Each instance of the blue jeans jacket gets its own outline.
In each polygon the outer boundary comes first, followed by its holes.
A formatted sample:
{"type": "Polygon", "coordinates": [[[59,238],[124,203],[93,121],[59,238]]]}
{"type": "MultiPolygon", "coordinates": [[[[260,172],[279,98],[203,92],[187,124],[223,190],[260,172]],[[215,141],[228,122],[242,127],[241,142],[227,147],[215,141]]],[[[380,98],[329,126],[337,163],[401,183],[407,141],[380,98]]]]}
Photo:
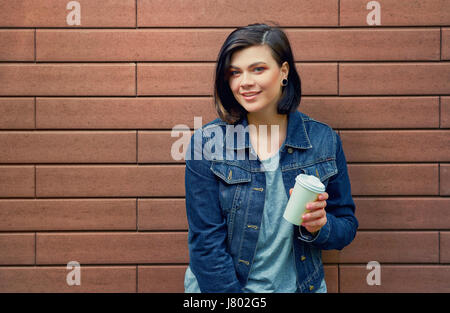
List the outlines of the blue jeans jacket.
{"type": "MultiPolygon", "coordinates": [[[[202,292],[241,292],[247,281],[255,253],[265,200],[265,175],[264,170],[250,143],[247,118],[243,118],[235,125],[230,125],[218,118],[195,130],[185,156],[186,164],[185,174],[186,208],[189,228],[188,241],[190,260],[189,266],[196,277],[202,292]]],[[[341,250],[354,239],[358,227],[345,158],[340,137],[332,128],[325,124],[314,120],[301,112],[297,111],[289,114],[286,138],[279,152],[279,163],[287,196],[295,183],[295,177],[302,173],[318,176],[324,185],[329,196],[326,207],[327,222],[314,237],[302,226],[293,227],[293,244],[298,288],[298,292],[315,292],[324,277],[321,250],[336,249],[341,250]]]]}

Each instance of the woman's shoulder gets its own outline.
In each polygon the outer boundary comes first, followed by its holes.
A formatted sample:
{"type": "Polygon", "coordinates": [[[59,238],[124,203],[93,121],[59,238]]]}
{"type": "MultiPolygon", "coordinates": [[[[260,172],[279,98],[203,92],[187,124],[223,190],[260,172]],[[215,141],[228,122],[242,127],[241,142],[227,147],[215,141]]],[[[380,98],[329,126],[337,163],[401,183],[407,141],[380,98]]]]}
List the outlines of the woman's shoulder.
{"type": "Polygon", "coordinates": [[[208,129],[213,127],[224,126],[228,125],[227,123],[218,117],[213,120],[210,121],[203,125],[202,125],[201,129],[203,130],[208,129]]]}
{"type": "Polygon", "coordinates": [[[221,139],[225,134],[226,126],[230,124],[228,124],[220,118],[216,118],[206,123],[195,126],[193,132],[189,133],[191,134],[190,142],[191,146],[194,146],[196,150],[202,151],[206,143],[212,139],[216,140],[219,145],[221,144],[221,139]]]}
{"type": "Polygon", "coordinates": [[[339,135],[337,131],[333,129],[330,125],[321,121],[315,119],[302,112],[298,112],[302,115],[301,116],[304,123],[305,129],[308,135],[309,139],[313,146],[318,146],[322,147],[327,146],[331,147],[331,151],[336,151],[336,143],[337,145],[339,135]]]}
{"type": "Polygon", "coordinates": [[[314,126],[323,128],[331,130],[335,131],[334,130],[331,126],[326,123],[313,118],[310,116],[302,112],[298,111],[301,116],[302,119],[305,124],[311,124],[314,126]]]}

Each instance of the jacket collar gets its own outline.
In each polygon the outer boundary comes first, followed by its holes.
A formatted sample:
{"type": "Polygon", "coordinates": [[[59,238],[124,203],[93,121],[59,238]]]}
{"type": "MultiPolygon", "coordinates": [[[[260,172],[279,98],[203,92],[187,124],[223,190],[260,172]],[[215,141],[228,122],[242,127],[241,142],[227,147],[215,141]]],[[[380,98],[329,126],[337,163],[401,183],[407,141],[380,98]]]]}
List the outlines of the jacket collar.
{"type": "MultiPolygon", "coordinates": [[[[290,147],[300,149],[307,149],[312,148],[312,146],[307,133],[302,116],[302,114],[297,110],[288,114],[288,119],[287,134],[283,145],[280,149],[284,149],[284,147],[290,147]]],[[[225,138],[224,138],[226,142],[234,142],[233,148],[234,150],[247,148],[251,147],[248,128],[248,120],[246,115],[239,121],[233,125],[227,124],[227,128],[225,138]],[[245,140],[233,140],[234,133],[238,132],[245,130],[245,140]],[[235,127],[235,132],[231,131],[235,127]],[[242,127],[237,127],[240,125],[242,127]]]]}

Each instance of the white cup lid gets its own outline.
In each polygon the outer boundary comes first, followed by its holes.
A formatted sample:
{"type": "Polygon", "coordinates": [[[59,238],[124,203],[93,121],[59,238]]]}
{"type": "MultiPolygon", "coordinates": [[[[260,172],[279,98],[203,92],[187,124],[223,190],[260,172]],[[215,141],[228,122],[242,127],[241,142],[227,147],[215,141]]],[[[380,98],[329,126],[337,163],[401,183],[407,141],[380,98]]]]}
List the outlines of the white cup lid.
{"type": "Polygon", "coordinates": [[[324,184],[320,181],[320,179],[313,175],[299,174],[296,178],[296,182],[297,182],[305,188],[313,192],[317,193],[321,193],[325,192],[325,188],[324,184]]]}

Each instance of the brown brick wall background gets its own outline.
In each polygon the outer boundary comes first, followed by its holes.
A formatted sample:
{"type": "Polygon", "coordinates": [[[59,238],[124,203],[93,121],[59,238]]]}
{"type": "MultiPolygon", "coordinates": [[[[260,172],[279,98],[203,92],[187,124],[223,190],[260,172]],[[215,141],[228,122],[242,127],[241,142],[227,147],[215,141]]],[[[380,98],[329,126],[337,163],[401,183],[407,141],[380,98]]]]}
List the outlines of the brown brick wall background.
{"type": "Polygon", "coordinates": [[[368,0],[266,0],[260,1],[164,0],[81,0],[81,26],[69,26],[65,20],[70,11],[65,0],[0,0],[0,292],[183,292],[184,271],[188,263],[187,228],[184,201],[184,161],[174,161],[170,156],[172,126],[183,123],[193,129],[194,116],[202,116],[203,124],[216,118],[212,103],[212,79],[217,54],[226,36],[236,27],[258,22],[278,22],[288,34],[303,84],[303,97],[300,110],[336,129],[343,140],[360,227],[353,243],[341,251],[327,251],[323,253],[329,292],[450,292],[450,0],[381,0],[381,26],[369,26],[366,22],[368,0]],[[368,286],[366,281],[368,261],[378,261],[381,265],[381,286],[368,286]],[[68,261],[78,261],[81,265],[81,286],[67,286],[68,261]]]}

